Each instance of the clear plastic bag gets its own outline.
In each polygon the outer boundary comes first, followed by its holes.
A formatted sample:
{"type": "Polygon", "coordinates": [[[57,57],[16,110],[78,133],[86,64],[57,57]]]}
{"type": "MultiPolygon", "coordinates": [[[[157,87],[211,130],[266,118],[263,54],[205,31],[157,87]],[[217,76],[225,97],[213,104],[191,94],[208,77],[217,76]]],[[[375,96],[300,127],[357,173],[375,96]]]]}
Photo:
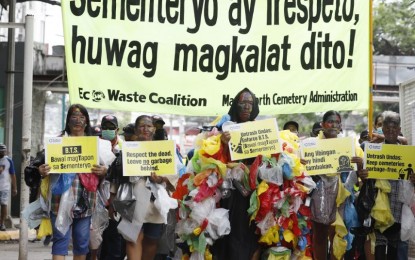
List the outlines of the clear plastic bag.
{"type": "Polygon", "coordinates": [[[219,209],[214,209],[208,217],[208,224],[205,230],[209,233],[209,237],[215,240],[230,233],[231,227],[230,228],[229,215],[228,210],[221,208],[217,208],[219,209]]]}
{"type": "Polygon", "coordinates": [[[279,165],[269,168],[267,162],[264,162],[259,168],[259,177],[264,180],[268,182],[273,183],[277,185],[282,185],[283,181],[283,174],[282,167],[279,165]]]}
{"type": "Polygon", "coordinates": [[[402,207],[401,227],[400,236],[401,240],[404,241],[411,239],[411,241],[415,240],[415,218],[410,208],[405,204],[402,207]]]}
{"type": "Polygon", "coordinates": [[[414,185],[409,181],[403,181],[403,180],[399,182],[399,201],[407,205],[411,205],[414,194],[414,185]]]}
{"type": "Polygon", "coordinates": [[[319,223],[326,224],[330,224],[334,222],[336,218],[336,199],[338,191],[338,176],[331,177],[320,175],[321,179],[311,196],[311,205],[312,219],[319,223]]]}
{"type": "Polygon", "coordinates": [[[73,221],[73,217],[72,213],[75,202],[73,193],[72,189],[67,189],[62,195],[60,201],[59,208],[55,223],[55,226],[60,233],[61,231],[61,234],[65,234],[68,232],[69,228],[73,221]]]}
{"type": "Polygon", "coordinates": [[[102,234],[104,230],[108,227],[109,221],[108,216],[108,212],[103,203],[102,204],[103,199],[100,193],[98,191],[97,196],[97,201],[96,206],[91,218],[91,223],[92,229],[97,230],[98,233],[102,234]]]}

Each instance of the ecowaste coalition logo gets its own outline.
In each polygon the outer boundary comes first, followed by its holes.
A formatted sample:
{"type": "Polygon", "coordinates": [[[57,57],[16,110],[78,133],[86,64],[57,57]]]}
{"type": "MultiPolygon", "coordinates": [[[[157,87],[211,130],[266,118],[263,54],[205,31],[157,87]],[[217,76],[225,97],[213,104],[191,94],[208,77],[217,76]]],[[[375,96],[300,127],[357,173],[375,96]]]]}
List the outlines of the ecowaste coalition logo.
{"type": "Polygon", "coordinates": [[[103,99],[105,99],[105,95],[102,91],[98,90],[99,91],[93,90],[92,93],[90,91],[86,91],[82,88],[79,88],[78,92],[79,94],[80,99],[83,99],[88,100],[92,99],[93,102],[99,102],[103,99]]]}
{"type": "Polygon", "coordinates": [[[95,91],[95,89],[92,93],[93,99],[91,100],[95,102],[99,102],[103,99],[105,99],[105,96],[103,92],[101,91],[95,91]]]}

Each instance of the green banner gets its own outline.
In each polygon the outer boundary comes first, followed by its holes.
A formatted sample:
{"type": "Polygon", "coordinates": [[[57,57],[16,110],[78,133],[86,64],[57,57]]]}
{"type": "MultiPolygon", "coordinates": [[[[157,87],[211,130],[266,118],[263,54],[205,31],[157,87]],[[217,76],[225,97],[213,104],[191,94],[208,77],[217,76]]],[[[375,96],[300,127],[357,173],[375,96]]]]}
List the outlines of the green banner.
{"type": "Polygon", "coordinates": [[[190,115],[221,115],[227,112],[234,96],[246,86],[255,93],[259,101],[261,114],[297,113],[326,111],[334,107],[339,110],[368,109],[370,62],[370,1],[344,0],[327,1],[233,0],[229,1],[209,0],[176,0],[108,1],[62,0],[66,59],[71,103],[80,103],[91,108],[107,108],[122,110],[190,115]]]}

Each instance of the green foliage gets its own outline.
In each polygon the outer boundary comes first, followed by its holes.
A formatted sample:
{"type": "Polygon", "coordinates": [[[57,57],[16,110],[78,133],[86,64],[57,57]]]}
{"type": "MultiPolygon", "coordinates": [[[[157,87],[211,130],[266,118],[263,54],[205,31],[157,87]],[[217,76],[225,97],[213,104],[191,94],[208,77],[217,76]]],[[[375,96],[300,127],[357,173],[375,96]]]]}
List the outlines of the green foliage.
{"type": "Polygon", "coordinates": [[[374,55],[394,55],[398,56],[402,55],[411,56],[415,56],[415,48],[413,43],[415,42],[415,32],[414,28],[415,16],[415,0],[382,1],[380,0],[375,0],[373,7],[373,35],[374,55]]]}

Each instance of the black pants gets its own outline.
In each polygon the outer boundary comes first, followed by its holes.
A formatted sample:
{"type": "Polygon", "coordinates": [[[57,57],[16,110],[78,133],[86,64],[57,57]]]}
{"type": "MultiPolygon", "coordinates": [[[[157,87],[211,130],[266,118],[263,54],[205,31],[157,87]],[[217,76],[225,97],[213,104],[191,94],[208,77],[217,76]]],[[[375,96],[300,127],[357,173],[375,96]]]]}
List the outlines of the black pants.
{"type": "Polygon", "coordinates": [[[108,226],[103,233],[103,241],[101,247],[100,260],[123,260],[126,255],[126,243],[123,237],[119,234],[117,229],[118,223],[114,220],[110,219],[108,226]]]}

